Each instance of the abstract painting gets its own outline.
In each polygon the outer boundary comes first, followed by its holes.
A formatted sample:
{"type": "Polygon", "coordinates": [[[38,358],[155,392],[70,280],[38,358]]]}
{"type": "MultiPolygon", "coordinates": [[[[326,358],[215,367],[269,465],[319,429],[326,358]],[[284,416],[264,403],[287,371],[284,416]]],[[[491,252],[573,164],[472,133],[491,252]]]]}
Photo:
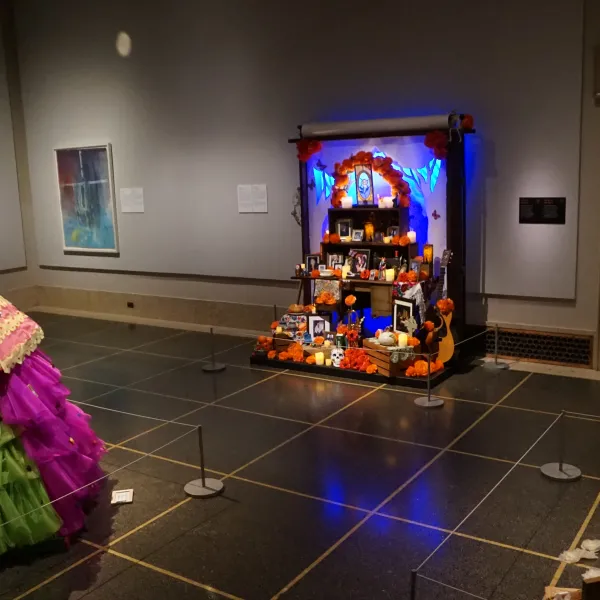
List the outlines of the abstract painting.
{"type": "Polygon", "coordinates": [[[64,246],[64,251],[76,251],[88,253],[117,253],[118,249],[114,197],[111,150],[110,145],[61,149],[56,150],[64,246]]]}

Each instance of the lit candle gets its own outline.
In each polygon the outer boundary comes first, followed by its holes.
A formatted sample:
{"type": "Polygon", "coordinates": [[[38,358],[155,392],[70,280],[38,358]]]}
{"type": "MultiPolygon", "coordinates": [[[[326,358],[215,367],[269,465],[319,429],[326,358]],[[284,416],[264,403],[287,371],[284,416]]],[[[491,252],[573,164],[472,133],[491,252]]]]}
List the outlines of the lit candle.
{"type": "Polygon", "coordinates": [[[416,232],[414,231],[408,231],[407,235],[408,239],[409,237],[410,243],[416,243],[416,232]]]}
{"type": "Polygon", "coordinates": [[[346,265],[345,264],[342,268],[342,279],[346,279],[348,274],[351,270],[350,266],[346,265]]]}
{"type": "Polygon", "coordinates": [[[325,348],[329,348],[331,345],[331,341],[329,340],[325,340],[324,342],[324,346],[325,348]]]}
{"type": "Polygon", "coordinates": [[[384,239],[384,243],[386,244],[390,244],[392,238],[388,236],[385,236],[384,239]]]}
{"type": "Polygon", "coordinates": [[[315,355],[315,364],[319,366],[323,366],[325,361],[324,353],[322,352],[317,352],[315,355]]]}
{"type": "Polygon", "coordinates": [[[342,208],[347,209],[353,208],[352,207],[352,198],[348,196],[346,196],[341,199],[342,208]]]}
{"type": "Polygon", "coordinates": [[[328,358],[326,359],[325,360],[325,365],[329,367],[333,366],[332,365],[332,359],[328,358]]]}
{"type": "Polygon", "coordinates": [[[300,265],[302,270],[305,270],[306,269],[306,265],[303,263],[300,265]]]}
{"type": "Polygon", "coordinates": [[[402,333],[402,332],[398,334],[398,347],[402,348],[406,348],[408,344],[408,335],[405,333],[402,333]]]}
{"type": "Polygon", "coordinates": [[[386,198],[386,200],[385,204],[386,208],[393,208],[393,198],[389,197],[390,198],[386,198]]]}
{"type": "Polygon", "coordinates": [[[426,263],[433,263],[433,253],[434,249],[432,244],[426,244],[424,245],[423,254],[423,261],[426,263]]]}
{"type": "Polygon", "coordinates": [[[277,326],[279,327],[276,327],[275,332],[276,334],[280,334],[284,331],[283,330],[281,326],[277,326]]]}
{"type": "Polygon", "coordinates": [[[393,282],[395,277],[395,270],[396,269],[392,268],[390,269],[386,269],[385,272],[385,280],[388,282],[393,282]]]}

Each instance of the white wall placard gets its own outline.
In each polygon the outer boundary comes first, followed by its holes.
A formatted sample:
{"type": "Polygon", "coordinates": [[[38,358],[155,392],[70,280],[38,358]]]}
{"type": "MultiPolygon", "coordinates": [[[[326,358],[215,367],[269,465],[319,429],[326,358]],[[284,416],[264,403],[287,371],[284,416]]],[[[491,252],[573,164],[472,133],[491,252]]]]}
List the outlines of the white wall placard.
{"type": "Polygon", "coordinates": [[[121,213],[145,213],[144,204],[144,190],[140,187],[135,188],[120,188],[120,195],[121,213]]]}
{"type": "Polygon", "coordinates": [[[237,193],[238,195],[238,213],[268,213],[267,184],[246,184],[244,185],[238,185],[237,193]]]}

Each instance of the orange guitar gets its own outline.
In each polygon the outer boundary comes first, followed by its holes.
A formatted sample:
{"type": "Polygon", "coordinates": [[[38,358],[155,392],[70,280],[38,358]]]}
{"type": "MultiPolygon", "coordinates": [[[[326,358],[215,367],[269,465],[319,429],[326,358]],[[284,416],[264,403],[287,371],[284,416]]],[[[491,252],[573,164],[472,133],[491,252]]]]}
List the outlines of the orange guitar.
{"type": "MultiPolygon", "coordinates": [[[[455,344],[451,329],[451,324],[453,313],[444,314],[436,307],[436,313],[443,323],[439,331],[445,331],[444,337],[440,337],[438,344],[439,346],[437,359],[444,363],[448,362],[453,357],[455,350],[455,344]]],[[[446,269],[450,262],[452,257],[452,252],[449,250],[445,250],[442,256],[440,266],[440,273],[437,288],[436,298],[441,298],[443,294],[443,290],[446,273],[446,269]]]]}

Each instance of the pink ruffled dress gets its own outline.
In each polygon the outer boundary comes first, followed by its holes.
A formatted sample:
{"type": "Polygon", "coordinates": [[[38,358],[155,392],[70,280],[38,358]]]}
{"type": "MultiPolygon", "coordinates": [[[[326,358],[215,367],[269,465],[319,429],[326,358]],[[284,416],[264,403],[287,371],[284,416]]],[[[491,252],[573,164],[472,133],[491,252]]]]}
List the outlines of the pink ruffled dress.
{"type": "Polygon", "coordinates": [[[28,458],[36,465],[54,509],[62,520],[61,535],[68,536],[84,528],[85,506],[98,494],[103,474],[98,462],[105,451],[103,442],[95,435],[90,426],[90,416],[66,400],[71,392],[61,382],[61,372],[53,366],[50,359],[37,347],[43,338],[42,329],[32,320],[0,296],[0,419],[18,433],[28,458]]]}

